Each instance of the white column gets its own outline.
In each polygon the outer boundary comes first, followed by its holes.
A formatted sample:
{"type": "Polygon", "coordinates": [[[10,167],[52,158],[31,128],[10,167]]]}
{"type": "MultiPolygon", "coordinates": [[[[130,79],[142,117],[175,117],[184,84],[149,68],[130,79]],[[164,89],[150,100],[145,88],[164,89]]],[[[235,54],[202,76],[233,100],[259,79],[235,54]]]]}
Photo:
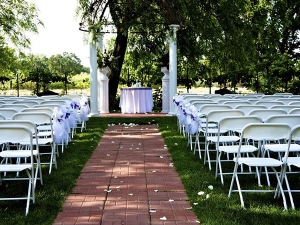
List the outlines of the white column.
{"type": "Polygon", "coordinates": [[[109,71],[109,69],[105,67],[104,69],[98,70],[98,75],[99,81],[98,79],[99,85],[99,98],[100,102],[99,107],[99,113],[109,113],[109,85],[108,87],[109,80],[107,76],[106,76],[109,71]]]}
{"type": "Polygon", "coordinates": [[[161,70],[162,73],[164,73],[164,75],[162,79],[162,111],[160,112],[164,113],[168,113],[169,111],[169,69],[168,71],[167,67],[162,67],[161,70]]]}
{"type": "Polygon", "coordinates": [[[174,115],[176,114],[175,110],[175,106],[173,102],[173,97],[176,93],[177,95],[177,39],[177,35],[176,35],[179,25],[173,24],[169,26],[171,28],[169,40],[169,75],[170,84],[169,87],[169,113],[170,115],[174,115]]]}
{"type": "MultiPolygon", "coordinates": [[[[98,91],[98,109],[99,113],[109,113],[108,104],[108,79],[106,75],[109,72],[103,72],[103,70],[98,69],[98,79],[97,83],[98,91]],[[107,88],[106,86],[107,84],[107,88]]],[[[97,51],[101,50],[103,54],[104,53],[103,44],[103,34],[99,34],[97,40],[97,51]]]]}
{"type": "Polygon", "coordinates": [[[99,116],[98,109],[98,100],[97,75],[97,50],[94,42],[92,33],[90,33],[89,41],[90,55],[90,105],[91,110],[90,115],[93,116],[99,116]]]}

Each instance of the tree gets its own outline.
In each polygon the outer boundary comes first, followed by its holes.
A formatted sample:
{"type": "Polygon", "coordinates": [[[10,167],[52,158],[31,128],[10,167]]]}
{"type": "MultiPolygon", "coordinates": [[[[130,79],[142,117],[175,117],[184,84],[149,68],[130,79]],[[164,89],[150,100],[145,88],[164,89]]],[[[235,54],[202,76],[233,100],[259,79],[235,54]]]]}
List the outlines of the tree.
{"type": "Polygon", "coordinates": [[[26,35],[30,32],[34,33],[38,33],[38,26],[43,24],[38,18],[38,11],[35,4],[29,2],[25,0],[7,0],[1,1],[0,16],[0,42],[5,43],[11,43],[19,49],[26,48],[30,48],[30,40],[26,35]]]}
{"type": "Polygon", "coordinates": [[[50,72],[54,75],[54,80],[57,81],[61,81],[65,84],[64,85],[65,94],[67,94],[67,87],[70,82],[70,78],[73,76],[82,72],[84,68],[83,67],[80,60],[74,53],[70,53],[64,52],[62,55],[58,54],[50,57],[48,63],[50,72]]]}
{"type": "Polygon", "coordinates": [[[28,62],[28,65],[30,65],[30,68],[27,77],[22,80],[22,83],[29,82],[34,82],[36,86],[34,90],[34,94],[36,94],[40,92],[41,86],[43,89],[43,91],[47,90],[47,86],[52,82],[52,75],[49,70],[48,65],[48,58],[44,55],[34,55],[30,54],[27,58],[28,62]]]}

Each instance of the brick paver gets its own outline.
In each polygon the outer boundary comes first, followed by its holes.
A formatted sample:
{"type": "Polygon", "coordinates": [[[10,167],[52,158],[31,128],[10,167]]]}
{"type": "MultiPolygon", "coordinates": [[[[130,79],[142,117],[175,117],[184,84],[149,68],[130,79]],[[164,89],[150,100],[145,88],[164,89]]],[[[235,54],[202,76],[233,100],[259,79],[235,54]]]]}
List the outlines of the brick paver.
{"type": "Polygon", "coordinates": [[[72,192],[68,197],[63,205],[62,211],[58,215],[55,220],[54,225],[84,224],[91,225],[97,224],[104,225],[112,225],[116,224],[121,225],[180,225],[199,224],[196,217],[195,213],[189,209],[191,207],[187,200],[187,196],[184,191],[184,188],[177,173],[172,165],[172,159],[164,142],[155,125],[111,125],[104,134],[97,148],[85,166],[72,192]]]}

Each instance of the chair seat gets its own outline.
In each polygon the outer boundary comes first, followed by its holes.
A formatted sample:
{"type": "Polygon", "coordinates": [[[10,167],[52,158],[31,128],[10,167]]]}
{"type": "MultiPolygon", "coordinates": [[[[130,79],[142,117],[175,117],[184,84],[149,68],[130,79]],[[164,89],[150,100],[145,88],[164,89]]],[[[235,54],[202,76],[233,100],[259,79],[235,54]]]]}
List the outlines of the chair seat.
{"type": "Polygon", "coordinates": [[[26,169],[27,169],[31,170],[32,168],[31,164],[1,164],[0,167],[0,172],[20,172],[26,169]]]}
{"type": "MultiPolygon", "coordinates": [[[[7,151],[3,151],[0,153],[0,157],[7,158],[12,158],[25,157],[29,157],[31,156],[31,152],[28,150],[5,150],[7,151]]],[[[38,151],[37,150],[33,150],[33,155],[38,155],[38,151]]]]}
{"type": "MultiPolygon", "coordinates": [[[[265,146],[265,150],[270,150],[274,152],[285,152],[287,150],[288,146],[288,144],[266,144],[265,146]]],[[[291,144],[290,146],[290,150],[288,151],[292,152],[295,152],[300,151],[300,145],[298,144],[291,144]]]]}
{"type": "MultiPolygon", "coordinates": [[[[237,136],[221,136],[220,135],[219,140],[220,143],[225,142],[235,142],[241,139],[237,136]]],[[[217,142],[218,140],[218,136],[210,136],[212,137],[207,137],[207,140],[211,142],[217,142]]]]}
{"type": "MultiPolygon", "coordinates": [[[[239,146],[237,145],[232,145],[230,146],[219,146],[219,150],[223,152],[231,154],[230,153],[234,154],[232,153],[237,153],[238,151],[239,146]]],[[[240,152],[243,153],[249,153],[257,151],[258,148],[252,145],[242,145],[241,148],[240,152]]]]}
{"type": "Polygon", "coordinates": [[[287,163],[289,166],[294,165],[292,166],[300,167],[300,157],[288,157],[287,162],[287,163]]]}
{"type": "MultiPolygon", "coordinates": [[[[246,158],[242,157],[238,159],[238,162],[240,165],[243,164],[250,166],[259,167],[278,167],[283,165],[283,162],[280,161],[272,158],[258,158],[252,157],[246,158]]],[[[233,158],[234,162],[236,162],[236,158],[233,158]]]]}

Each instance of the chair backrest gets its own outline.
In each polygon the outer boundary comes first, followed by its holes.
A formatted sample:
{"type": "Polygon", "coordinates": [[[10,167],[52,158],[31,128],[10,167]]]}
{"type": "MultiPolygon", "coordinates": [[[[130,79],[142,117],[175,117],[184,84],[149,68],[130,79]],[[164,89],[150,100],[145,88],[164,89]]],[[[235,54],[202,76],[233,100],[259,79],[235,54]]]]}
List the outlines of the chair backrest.
{"type": "Polygon", "coordinates": [[[262,105],[238,105],[234,108],[237,109],[241,110],[246,114],[244,115],[248,115],[250,111],[252,111],[254,109],[267,109],[267,107],[262,105]]]}
{"type": "Polygon", "coordinates": [[[42,102],[41,101],[40,105],[53,105],[54,104],[62,106],[62,105],[66,105],[66,101],[64,100],[46,100],[42,102]]]}
{"type": "Polygon", "coordinates": [[[282,102],[286,105],[287,105],[291,102],[296,100],[295,99],[287,98],[279,98],[275,100],[278,101],[282,102]]]}
{"type": "Polygon", "coordinates": [[[45,107],[47,106],[43,107],[31,108],[26,108],[21,111],[22,112],[43,112],[48,114],[52,116],[53,114],[53,109],[49,107],[45,107]]]}
{"type": "Polygon", "coordinates": [[[209,112],[206,116],[206,120],[207,124],[210,122],[214,122],[219,123],[220,120],[225,117],[232,116],[238,117],[239,116],[244,116],[244,114],[241,110],[233,109],[229,109],[224,110],[214,110],[209,112]]]}
{"type": "Polygon", "coordinates": [[[258,116],[264,121],[266,121],[268,118],[269,117],[273,115],[279,115],[286,114],[288,113],[284,110],[278,109],[255,109],[251,111],[250,110],[249,115],[254,115],[258,116]]]}
{"type": "MultiPolygon", "coordinates": [[[[0,143],[9,143],[7,142],[16,143],[27,142],[31,143],[31,146],[33,144],[32,139],[33,135],[31,131],[27,127],[18,125],[0,125],[0,143]]],[[[31,161],[33,162],[33,158],[31,161]]]]}
{"type": "Polygon", "coordinates": [[[50,124],[52,125],[52,116],[46,113],[38,112],[20,112],[15,114],[12,119],[15,120],[27,120],[31,121],[37,125],[50,124]]]}
{"type": "Polygon", "coordinates": [[[1,108],[12,108],[18,110],[16,111],[20,111],[25,108],[28,108],[28,106],[24,104],[4,104],[6,105],[2,105],[1,108]]]}
{"type": "Polygon", "coordinates": [[[199,101],[195,101],[197,102],[192,102],[191,105],[193,105],[199,112],[200,108],[204,105],[208,105],[206,104],[211,105],[217,105],[217,103],[215,102],[199,101]]]}
{"type": "Polygon", "coordinates": [[[252,104],[248,101],[245,100],[241,101],[242,100],[238,101],[230,101],[232,100],[223,102],[224,105],[229,105],[233,108],[234,108],[239,105],[251,105],[252,107],[252,104]]]}
{"type": "Polygon", "coordinates": [[[292,109],[299,108],[300,110],[300,106],[296,107],[298,106],[288,105],[273,105],[275,106],[271,106],[270,109],[280,109],[285,110],[288,114],[292,109]]]}
{"type": "Polygon", "coordinates": [[[298,100],[293,100],[295,101],[291,101],[288,105],[291,105],[300,106],[300,101],[298,100]]]}
{"type": "Polygon", "coordinates": [[[44,104],[40,105],[42,104],[38,105],[35,105],[34,108],[43,108],[47,107],[53,109],[54,110],[55,108],[59,108],[62,106],[58,104],[50,104],[42,105],[44,104]]]}
{"type": "Polygon", "coordinates": [[[289,114],[300,114],[300,109],[298,108],[293,108],[295,109],[291,109],[289,112],[289,114]]]}
{"type": "Polygon", "coordinates": [[[287,124],[292,128],[298,125],[300,125],[300,114],[288,114],[286,115],[274,115],[269,117],[265,122],[268,123],[283,123],[287,124]]]}
{"type": "Polygon", "coordinates": [[[298,126],[293,127],[291,133],[290,140],[293,141],[291,140],[296,141],[294,140],[299,141],[300,139],[300,125],[296,125],[298,126]]]}
{"type": "Polygon", "coordinates": [[[288,140],[290,135],[291,129],[291,128],[288,124],[278,123],[250,123],[244,127],[241,133],[241,139],[245,138],[246,139],[251,139],[257,141],[264,141],[262,140],[271,141],[281,140],[283,139],[288,140]]]}
{"type": "Polygon", "coordinates": [[[37,132],[36,128],[36,124],[30,121],[26,120],[6,120],[4,121],[0,121],[0,126],[23,126],[28,128],[32,133],[32,134],[36,134],[37,132]]]}
{"type": "Polygon", "coordinates": [[[281,98],[281,96],[277,95],[265,95],[260,98],[263,100],[275,100],[279,98],[281,98]]]}
{"type": "Polygon", "coordinates": [[[6,119],[4,115],[0,113],[0,118],[1,122],[2,120],[6,120],[6,119]]]}
{"type": "Polygon", "coordinates": [[[27,105],[28,107],[32,107],[36,105],[39,105],[39,102],[34,100],[21,100],[23,101],[18,101],[12,102],[12,104],[16,104],[27,105]]]}
{"type": "Polygon", "coordinates": [[[254,116],[230,116],[226,117],[223,117],[219,122],[219,129],[229,130],[237,132],[241,132],[243,128],[247,125],[251,123],[263,123],[263,122],[260,117],[254,116]]]}
{"type": "Polygon", "coordinates": [[[275,101],[271,101],[265,100],[267,101],[261,100],[260,100],[256,102],[255,101],[254,105],[263,105],[269,108],[272,106],[277,105],[284,105],[284,104],[283,102],[275,101]]]}
{"type": "Polygon", "coordinates": [[[217,110],[225,110],[232,109],[232,107],[228,105],[219,105],[209,104],[206,104],[202,105],[199,109],[199,113],[203,115],[207,115],[210,111],[217,110]]]}
{"type": "Polygon", "coordinates": [[[18,112],[18,110],[11,108],[0,108],[0,113],[4,116],[6,120],[12,119],[13,115],[18,112]]]}

